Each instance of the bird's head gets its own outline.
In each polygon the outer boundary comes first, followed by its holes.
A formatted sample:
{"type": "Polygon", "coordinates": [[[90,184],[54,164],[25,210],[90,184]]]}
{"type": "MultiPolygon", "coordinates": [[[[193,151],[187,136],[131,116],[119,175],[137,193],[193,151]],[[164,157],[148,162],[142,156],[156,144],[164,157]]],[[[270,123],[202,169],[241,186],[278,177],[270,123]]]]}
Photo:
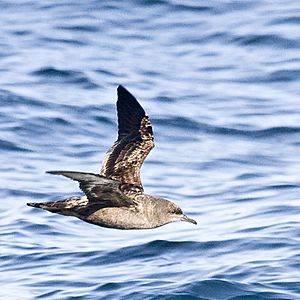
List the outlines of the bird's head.
{"type": "Polygon", "coordinates": [[[168,209],[169,219],[170,217],[171,221],[182,221],[189,222],[193,224],[197,225],[197,223],[195,220],[188,217],[184,214],[181,208],[174,203],[170,202],[168,209]]]}

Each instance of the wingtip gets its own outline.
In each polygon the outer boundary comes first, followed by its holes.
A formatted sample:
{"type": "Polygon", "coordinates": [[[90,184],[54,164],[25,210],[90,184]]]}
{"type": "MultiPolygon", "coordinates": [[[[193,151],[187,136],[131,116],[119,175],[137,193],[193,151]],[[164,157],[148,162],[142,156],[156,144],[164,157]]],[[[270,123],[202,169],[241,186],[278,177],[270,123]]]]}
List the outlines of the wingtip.
{"type": "Polygon", "coordinates": [[[56,175],[60,172],[62,171],[53,171],[49,170],[51,171],[47,171],[44,173],[49,174],[56,175]]]}
{"type": "Polygon", "coordinates": [[[66,173],[74,172],[72,171],[63,171],[52,170],[44,172],[47,174],[54,175],[61,175],[65,176],[66,173]]]}
{"type": "Polygon", "coordinates": [[[118,85],[117,90],[117,92],[119,96],[122,95],[127,95],[125,94],[129,95],[128,94],[132,96],[132,94],[122,85],[118,85]]]}
{"type": "Polygon", "coordinates": [[[117,90],[117,91],[125,89],[123,85],[118,85],[117,90]]]}
{"type": "Polygon", "coordinates": [[[135,111],[138,115],[142,117],[145,116],[145,112],[141,105],[140,105],[138,101],[132,93],[127,90],[124,86],[120,85],[117,88],[117,96],[118,94],[117,101],[117,108],[118,112],[120,111],[121,107],[125,108],[125,112],[124,115],[129,113],[129,109],[131,111],[135,111]]]}

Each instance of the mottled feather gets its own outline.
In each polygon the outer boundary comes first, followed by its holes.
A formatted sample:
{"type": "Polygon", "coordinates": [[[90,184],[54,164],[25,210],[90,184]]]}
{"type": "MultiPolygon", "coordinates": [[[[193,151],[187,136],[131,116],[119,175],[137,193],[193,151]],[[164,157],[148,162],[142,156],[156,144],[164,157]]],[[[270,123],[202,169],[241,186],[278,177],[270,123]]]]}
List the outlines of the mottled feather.
{"type": "Polygon", "coordinates": [[[142,183],[140,177],[140,169],[146,157],[154,146],[154,140],[152,126],[149,117],[145,115],[145,112],[134,96],[123,87],[119,85],[118,90],[117,110],[118,114],[118,136],[117,140],[109,150],[104,158],[101,170],[100,175],[113,179],[122,183],[125,191],[125,193],[127,188],[129,193],[131,190],[143,192],[142,183]]]}

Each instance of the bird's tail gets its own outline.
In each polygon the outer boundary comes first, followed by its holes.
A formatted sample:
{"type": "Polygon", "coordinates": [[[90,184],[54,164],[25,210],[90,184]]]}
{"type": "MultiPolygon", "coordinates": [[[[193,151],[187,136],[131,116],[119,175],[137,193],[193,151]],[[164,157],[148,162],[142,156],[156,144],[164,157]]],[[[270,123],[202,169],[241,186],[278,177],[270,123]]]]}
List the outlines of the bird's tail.
{"type": "Polygon", "coordinates": [[[39,208],[50,211],[50,212],[55,213],[66,215],[73,215],[72,210],[74,208],[80,206],[86,205],[88,201],[86,197],[84,196],[82,197],[72,197],[65,200],[49,202],[39,203],[34,202],[28,203],[27,204],[27,205],[32,207],[39,208]]]}

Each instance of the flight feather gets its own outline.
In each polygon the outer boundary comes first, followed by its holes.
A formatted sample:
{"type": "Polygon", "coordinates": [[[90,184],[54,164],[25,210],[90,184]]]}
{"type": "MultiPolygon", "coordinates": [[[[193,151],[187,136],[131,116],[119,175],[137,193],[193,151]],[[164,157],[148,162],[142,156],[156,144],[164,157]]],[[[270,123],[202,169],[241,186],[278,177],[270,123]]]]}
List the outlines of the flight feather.
{"type": "Polygon", "coordinates": [[[119,86],[117,90],[118,92],[117,108],[118,118],[118,137],[116,141],[108,151],[103,161],[100,175],[116,180],[123,184],[127,184],[130,189],[135,188],[139,189],[142,193],[143,189],[140,177],[140,169],[146,157],[154,146],[154,140],[151,122],[144,110],[133,95],[122,86],[119,86]]]}

